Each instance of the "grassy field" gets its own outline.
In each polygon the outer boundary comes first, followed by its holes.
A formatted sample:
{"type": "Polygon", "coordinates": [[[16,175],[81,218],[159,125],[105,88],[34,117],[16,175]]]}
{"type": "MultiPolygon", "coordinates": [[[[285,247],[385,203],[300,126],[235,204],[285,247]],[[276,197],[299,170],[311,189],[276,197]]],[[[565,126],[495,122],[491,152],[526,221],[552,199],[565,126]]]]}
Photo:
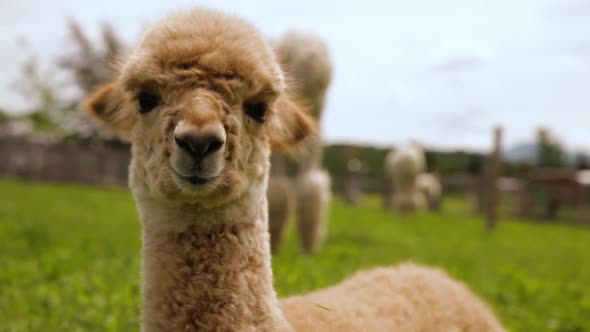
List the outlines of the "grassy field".
{"type": "MultiPolygon", "coordinates": [[[[273,259],[277,290],[280,296],[310,290],[337,282],[360,268],[411,260],[444,268],[449,274],[465,282],[496,309],[504,323],[513,331],[590,331],[590,229],[503,221],[492,235],[483,231],[481,220],[470,216],[465,202],[455,199],[446,201],[443,215],[426,214],[409,217],[396,217],[380,209],[378,199],[369,199],[361,207],[350,207],[337,200],[332,207],[328,240],[323,250],[317,256],[304,256],[299,253],[295,235],[291,231],[285,249],[273,259]]],[[[130,194],[124,189],[102,189],[62,185],[28,184],[12,181],[0,181],[0,331],[138,331],[139,275],[139,225],[130,194]]]]}

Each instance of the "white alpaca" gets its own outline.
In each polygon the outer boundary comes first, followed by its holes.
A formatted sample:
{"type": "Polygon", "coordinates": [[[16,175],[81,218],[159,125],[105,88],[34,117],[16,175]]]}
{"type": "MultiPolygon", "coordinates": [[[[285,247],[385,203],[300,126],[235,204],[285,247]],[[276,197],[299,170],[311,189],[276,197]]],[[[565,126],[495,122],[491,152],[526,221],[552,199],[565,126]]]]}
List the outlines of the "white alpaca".
{"type": "Polygon", "coordinates": [[[478,331],[504,331],[492,312],[465,287],[440,271],[408,264],[362,272],[335,287],[279,301],[273,288],[267,217],[267,188],[270,148],[287,148],[301,141],[312,129],[312,122],[289,98],[275,55],[253,27],[238,18],[207,10],[193,10],[167,18],[149,31],[123,67],[116,81],[102,87],[85,102],[85,109],[113,129],[127,136],[133,145],[129,182],[142,223],[142,331],[478,331]]]}
{"type": "MultiPolygon", "coordinates": [[[[322,39],[312,34],[296,31],[290,31],[275,42],[274,47],[288,74],[296,97],[307,106],[306,109],[313,118],[319,122],[323,112],[326,92],[331,80],[332,72],[332,66],[328,48],[322,39]]],[[[299,238],[302,249],[308,253],[316,251],[321,245],[325,236],[331,195],[330,176],[327,171],[321,169],[322,149],[321,132],[317,132],[316,136],[308,139],[298,164],[298,175],[296,179],[297,199],[297,227],[299,231],[299,238]]],[[[287,219],[280,206],[286,206],[285,202],[279,198],[287,195],[275,193],[277,198],[269,198],[269,211],[277,211],[270,214],[270,220],[271,234],[280,234],[285,227],[287,219]]],[[[272,240],[274,250],[280,245],[281,239],[272,240]]],[[[273,188],[279,187],[272,183],[275,179],[271,177],[270,184],[273,188]]],[[[273,169],[275,161],[273,157],[273,169]]]]}
{"type": "Polygon", "coordinates": [[[434,211],[439,210],[442,197],[442,186],[440,180],[436,175],[429,173],[421,173],[416,179],[416,186],[419,192],[421,192],[423,196],[426,200],[428,205],[429,210],[434,211]]]}
{"type": "Polygon", "coordinates": [[[403,146],[391,151],[386,155],[384,169],[387,174],[386,178],[392,182],[393,192],[392,198],[393,200],[391,206],[396,210],[402,212],[420,211],[426,207],[426,200],[422,193],[418,190],[416,182],[417,177],[425,170],[426,164],[423,150],[418,146],[414,144],[409,145],[403,146]]]}

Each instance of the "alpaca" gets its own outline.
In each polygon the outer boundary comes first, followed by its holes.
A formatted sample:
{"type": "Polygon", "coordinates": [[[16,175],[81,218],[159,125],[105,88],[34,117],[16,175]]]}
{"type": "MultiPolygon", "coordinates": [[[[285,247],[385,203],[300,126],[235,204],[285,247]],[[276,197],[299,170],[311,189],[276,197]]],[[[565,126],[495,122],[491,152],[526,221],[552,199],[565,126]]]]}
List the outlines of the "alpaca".
{"type": "Polygon", "coordinates": [[[393,192],[391,205],[395,211],[408,212],[420,211],[424,209],[426,205],[426,199],[416,186],[416,180],[419,174],[423,173],[426,167],[426,164],[423,150],[415,144],[403,146],[391,151],[386,155],[384,168],[386,173],[386,178],[392,182],[393,192]]]}
{"type": "MultiPolygon", "coordinates": [[[[319,123],[322,116],[327,89],[331,81],[332,67],[328,48],[322,39],[312,34],[298,31],[289,31],[274,43],[274,48],[291,80],[294,94],[305,104],[310,115],[319,123]]],[[[319,134],[306,141],[304,151],[298,163],[298,175],[296,179],[297,199],[297,220],[300,244],[303,250],[308,253],[315,251],[321,246],[326,231],[327,217],[327,211],[331,197],[330,176],[328,172],[320,169],[322,157],[322,141],[319,134]]],[[[275,221],[271,215],[271,234],[276,233],[272,228],[281,226],[281,221],[275,221]]]]}
{"type": "Polygon", "coordinates": [[[279,303],[273,286],[267,217],[266,194],[271,146],[276,149],[291,149],[314,131],[313,121],[292,101],[274,53],[253,26],[238,18],[214,11],[197,9],[170,16],[149,29],[137,47],[120,69],[116,80],[101,87],[84,102],[84,109],[107,126],[128,138],[133,144],[129,183],[142,225],[142,331],[357,331],[361,330],[398,331],[503,331],[502,327],[489,309],[463,286],[439,271],[409,264],[363,272],[337,286],[305,296],[288,298],[279,303]]]}
{"type": "Polygon", "coordinates": [[[439,178],[435,175],[431,173],[421,173],[416,179],[416,186],[419,192],[421,192],[423,196],[426,200],[428,207],[429,211],[437,211],[440,209],[440,205],[442,197],[442,186],[439,178]]]}

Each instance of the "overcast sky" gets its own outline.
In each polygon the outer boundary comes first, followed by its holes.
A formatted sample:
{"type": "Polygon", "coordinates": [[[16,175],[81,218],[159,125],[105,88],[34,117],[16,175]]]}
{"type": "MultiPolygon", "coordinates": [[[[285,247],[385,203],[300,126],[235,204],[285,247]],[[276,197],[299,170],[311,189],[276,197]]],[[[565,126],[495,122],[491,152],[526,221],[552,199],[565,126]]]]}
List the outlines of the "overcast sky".
{"type": "Polygon", "coordinates": [[[306,0],[287,1],[239,0],[200,1],[174,0],[161,1],[83,0],[0,0],[0,107],[18,109],[23,103],[10,85],[16,78],[25,53],[16,41],[25,37],[31,49],[49,64],[67,44],[65,17],[75,17],[92,36],[97,36],[100,22],[109,21],[128,42],[135,42],[143,27],[168,12],[197,5],[219,8],[249,19],[271,38],[293,28],[314,32],[325,38],[331,49],[335,68],[334,81],[330,90],[323,126],[327,141],[354,141],[385,144],[399,143],[414,139],[431,146],[485,148],[490,145],[491,128],[496,124],[505,125],[507,144],[533,139],[535,128],[543,124],[552,128],[563,141],[575,148],[590,149],[590,0],[441,0],[383,1],[367,0],[354,2],[306,0]]]}

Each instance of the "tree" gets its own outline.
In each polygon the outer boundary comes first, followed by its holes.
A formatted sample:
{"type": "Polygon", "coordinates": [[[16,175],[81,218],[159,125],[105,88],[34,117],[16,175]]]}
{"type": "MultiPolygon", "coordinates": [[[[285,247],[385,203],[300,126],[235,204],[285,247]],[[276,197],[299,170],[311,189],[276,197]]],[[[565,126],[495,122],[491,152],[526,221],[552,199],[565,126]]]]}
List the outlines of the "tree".
{"type": "Polygon", "coordinates": [[[590,159],[588,155],[582,152],[578,152],[576,156],[575,165],[576,169],[581,170],[586,170],[590,169],[590,159]]]}
{"type": "Polygon", "coordinates": [[[481,174],[484,165],[485,159],[485,157],[479,154],[474,153],[468,156],[467,168],[466,170],[468,174],[475,176],[477,176],[481,174]]]}
{"type": "Polygon", "coordinates": [[[561,146],[559,144],[551,135],[547,128],[539,128],[537,132],[537,147],[538,151],[537,158],[537,166],[547,168],[560,168],[565,166],[566,164],[561,146]]]}
{"type": "Polygon", "coordinates": [[[81,90],[84,95],[88,94],[99,85],[105,82],[109,79],[112,72],[111,67],[112,62],[119,56],[123,54],[124,48],[123,44],[110,25],[104,22],[101,27],[102,47],[96,47],[91,41],[83,30],[78,22],[73,19],[69,19],[67,24],[73,49],[61,55],[58,61],[58,66],[63,69],[71,75],[73,79],[73,83],[81,90]]]}
{"type": "Polygon", "coordinates": [[[102,43],[94,43],[86,34],[77,21],[71,19],[67,21],[71,47],[60,55],[53,66],[46,70],[42,70],[37,57],[33,55],[23,66],[21,70],[21,76],[16,83],[16,87],[23,96],[30,101],[30,109],[28,117],[33,123],[37,129],[54,129],[69,135],[90,137],[94,137],[101,134],[99,128],[85,117],[81,112],[77,112],[77,108],[83,98],[99,85],[105,82],[110,78],[111,70],[111,63],[124,52],[123,44],[110,25],[105,23],[101,27],[101,33],[102,43]],[[56,77],[63,78],[67,77],[66,81],[57,81],[56,77]]]}
{"type": "Polygon", "coordinates": [[[50,131],[56,130],[59,126],[58,124],[63,120],[63,106],[60,101],[57,94],[55,77],[51,71],[42,71],[37,57],[33,55],[26,61],[21,68],[21,77],[16,81],[14,85],[18,93],[19,93],[30,102],[30,109],[26,116],[32,123],[34,127],[39,130],[50,131]]]}

